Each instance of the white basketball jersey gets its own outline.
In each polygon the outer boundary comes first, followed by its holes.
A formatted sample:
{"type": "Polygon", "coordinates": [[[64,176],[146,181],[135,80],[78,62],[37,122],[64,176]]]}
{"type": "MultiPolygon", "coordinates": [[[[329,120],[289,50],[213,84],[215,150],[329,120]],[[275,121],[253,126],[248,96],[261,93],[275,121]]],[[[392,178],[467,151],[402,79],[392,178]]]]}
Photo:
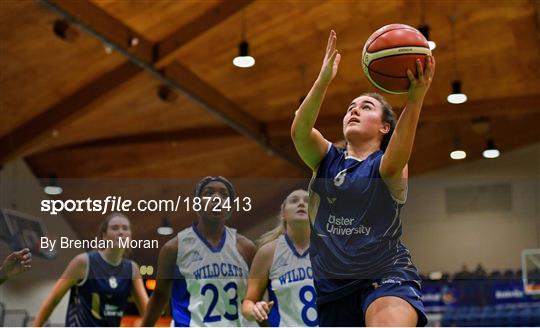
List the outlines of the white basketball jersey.
{"type": "Polygon", "coordinates": [[[309,256],[307,249],[303,254],[299,254],[293,244],[287,235],[281,235],[277,240],[277,242],[272,264],[269,274],[270,284],[268,290],[270,300],[275,301],[269,317],[269,323],[273,326],[318,326],[318,322],[317,313],[315,305],[315,291],[313,283],[313,273],[309,256]]]}
{"type": "Polygon", "coordinates": [[[173,283],[171,306],[175,326],[241,326],[250,323],[241,316],[241,305],[246,293],[249,270],[248,265],[238,251],[236,243],[236,230],[226,226],[220,243],[217,247],[213,247],[207,242],[194,225],[178,233],[178,254],[176,264],[176,276],[173,283]]]}

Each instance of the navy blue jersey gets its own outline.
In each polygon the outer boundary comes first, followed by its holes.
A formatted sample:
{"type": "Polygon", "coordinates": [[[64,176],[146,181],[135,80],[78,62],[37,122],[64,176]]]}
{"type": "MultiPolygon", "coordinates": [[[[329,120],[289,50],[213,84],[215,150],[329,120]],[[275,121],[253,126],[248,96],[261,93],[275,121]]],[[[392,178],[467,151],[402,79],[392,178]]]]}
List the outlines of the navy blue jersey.
{"type": "Polygon", "coordinates": [[[383,152],[378,150],[362,161],[346,155],[345,151],[329,144],[329,150],[321,162],[310,185],[310,198],[309,209],[312,226],[310,252],[318,304],[334,300],[376,281],[420,281],[417,271],[410,259],[409,251],[400,241],[402,230],[399,216],[403,203],[393,198],[386,184],[380,176],[379,168],[383,152]]]}
{"type": "Polygon", "coordinates": [[[121,319],[131,290],[133,270],[131,261],[123,258],[119,266],[114,266],[106,262],[97,251],[91,251],[87,253],[88,257],[88,272],[85,279],[71,288],[70,296],[66,318],[66,326],[120,326],[121,319]]]}

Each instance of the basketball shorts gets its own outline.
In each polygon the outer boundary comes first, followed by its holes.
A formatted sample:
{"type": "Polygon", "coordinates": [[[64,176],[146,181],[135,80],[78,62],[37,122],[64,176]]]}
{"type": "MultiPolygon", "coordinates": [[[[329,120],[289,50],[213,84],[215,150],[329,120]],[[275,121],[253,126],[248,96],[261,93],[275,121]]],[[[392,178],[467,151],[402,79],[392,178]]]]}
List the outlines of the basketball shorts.
{"type": "Polygon", "coordinates": [[[421,298],[421,293],[417,284],[410,282],[381,282],[379,281],[336,300],[326,303],[318,305],[317,308],[320,326],[365,326],[365,315],[370,304],[378,298],[385,296],[394,296],[405,300],[416,310],[418,317],[417,326],[425,326],[427,323],[427,318],[421,298]]]}

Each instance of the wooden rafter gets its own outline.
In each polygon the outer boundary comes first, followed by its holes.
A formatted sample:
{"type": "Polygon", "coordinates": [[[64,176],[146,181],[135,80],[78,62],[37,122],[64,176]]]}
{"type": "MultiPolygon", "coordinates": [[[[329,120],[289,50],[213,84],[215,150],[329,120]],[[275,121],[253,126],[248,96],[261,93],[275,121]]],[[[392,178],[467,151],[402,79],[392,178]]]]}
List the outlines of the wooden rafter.
{"type": "Polygon", "coordinates": [[[89,108],[88,104],[94,102],[99,96],[100,98],[141,71],[138,67],[129,62],[125,62],[112,69],[78,90],[20,126],[16,130],[0,139],[0,163],[4,163],[18,156],[26,154],[28,150],[34,143],[39,138],[49,134],[60,125],[71,121],[87,113],[89,108]]]}
{"type": "Polygon", "coordinates": [[[255,0],[236,0],[234,1],[223,1],[211,9],[195,19],[171,33],[156,45],[156,51],[157,55],[155,66],[159,68],[164,67],[173,62],[182,46],[207,31],[212,27],[217,25],[229,17],[241,10],[255,0]]]}
{"type": "MultiPolygon", "coordinates": [[[[81,1],[49,0],[43,2],[49,6],[67,12],[78,20],[88,25],[106,40],[113,40],[115,44],[143,62],[149,64],[156,63],[162,65],[171,62],[179,48],[229,17],[249,4],[253,0],[225,1],[176,30],[158,43],[154,44],[89,1],[81,1]],[[129,43],[134,37],[138,43],[134,46],[129,43]]],[[[127,60],[105,74],[98,77],[69,96],[44,111],[39,115],[25,123],[9,134],[0,139],[0,163],[4,163],[16,157],[28,155],[28,151],[40,137],[64,124],[68,121],[81,116],[86,113],[85,107],[111,91],[117,86],[133,78],[142,68],[127,60]]]]}

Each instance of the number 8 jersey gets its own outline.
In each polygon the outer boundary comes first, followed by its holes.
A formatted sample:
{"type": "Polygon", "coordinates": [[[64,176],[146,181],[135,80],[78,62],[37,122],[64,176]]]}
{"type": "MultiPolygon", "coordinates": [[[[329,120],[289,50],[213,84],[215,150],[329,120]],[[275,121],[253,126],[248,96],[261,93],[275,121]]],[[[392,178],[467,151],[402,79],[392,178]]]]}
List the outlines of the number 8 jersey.
{"type": "Polygon", "coordinates": [[[242,317],[240,308],[246,292],[249,269],[247,263],[237,250],[236,230],[225,226],[219,245],[213,248],[194,225],[178,233],[178,253],[176,263],[176,274],[173,284],[171,299],[171,310],[175,326],[243,326],[250,323],[242,317]]]}
{"type": "Polygon", "coordinates": [[[282,326],[295,327],[304,326],[313,327],[318,326],[315,291],[313,283],[313,273],[309,256],[307,249],[303,254],[299,254],[293,243],[285,233],[277,239],[277,241],[271,268],[269,274],[270,283],[268,287],[269,299],[275,302],[270,312],[268,321],[271,326],[282,326]]]}

